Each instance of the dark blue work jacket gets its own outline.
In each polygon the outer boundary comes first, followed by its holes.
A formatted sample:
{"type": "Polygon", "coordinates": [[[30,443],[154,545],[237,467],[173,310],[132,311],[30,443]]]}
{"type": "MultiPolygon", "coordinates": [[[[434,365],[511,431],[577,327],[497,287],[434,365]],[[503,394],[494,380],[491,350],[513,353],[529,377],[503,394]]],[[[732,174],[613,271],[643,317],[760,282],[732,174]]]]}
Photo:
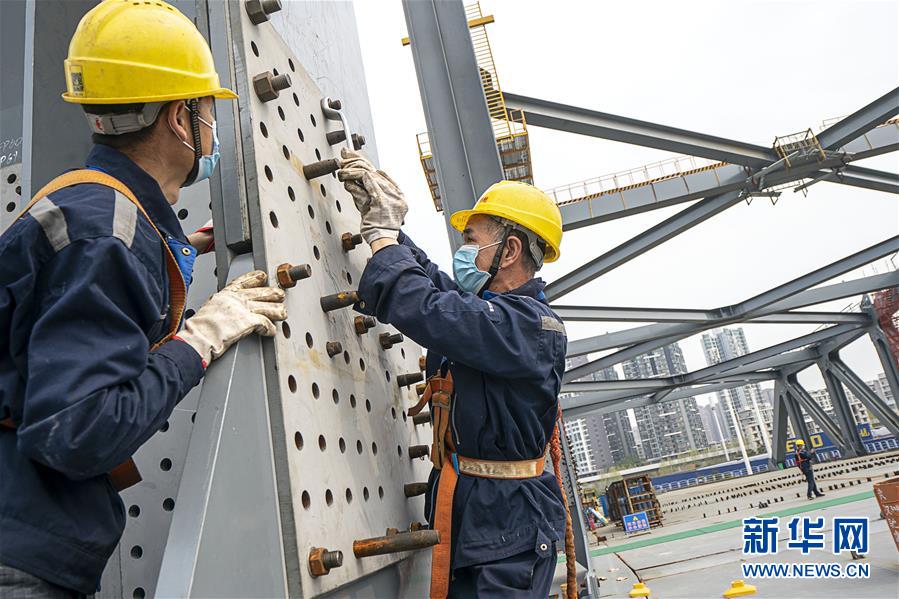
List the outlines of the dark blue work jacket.
{"type": "MultiPolygon", "coordinates": [[[[125,523],[124,505],[104,474],[129,457],[163,425],[177,403],[198,383],[204,372],[200,356],[184,342],[174,339],[151,353],[148,347],[167,333],[168,291],[162,240],[129,201],[108,187],[83,183],[51,194],[0,235],[0,419],[11,417],[19,429],[0,428],[0,562],[83,594],[94,592],[107,561],[119,540],[125,523]]],[[[176,251],[188,244],[180,224],[155,180],[121,153],[105,146],[94,146],[86,165],[118,178],[129,187],[176,251]]]]}
{"type": "Polygon", "coordinates": [[[814,453],[806,449],[796,450],[796,463],[797,465],[803,473],[808,473],[812,471],[812,460],[814,453]]]}
{"type": "MultiPolygon", "coordinates": [[[[399,245],[385,247],[373,256],[360,279],[360,311],[372,314],[428,349],[428,377],[444,359],[453,375],[455,393],[451,417],[452,436],[459,455],[488,460],[523,460],[541,457],[551,439],[556,419],[567,342],[561,320],[551,311],[542,294],[544,283],[537,278],[506,294],[485,294],[489,299],[460,291],[452,279],[439,270],[402,232],[399,245]]],[[[521,480],[497,480],[460,475],[453,503],[453,569],[493,561],[527,551],[535,551],[542,556],[551,555],[553,542],[564,537],[565,507],[549,460],[542,476],[521,480]]],[[[431,521],[438,473],[432,470],[426,502],[426,517],[431,521]]]]}

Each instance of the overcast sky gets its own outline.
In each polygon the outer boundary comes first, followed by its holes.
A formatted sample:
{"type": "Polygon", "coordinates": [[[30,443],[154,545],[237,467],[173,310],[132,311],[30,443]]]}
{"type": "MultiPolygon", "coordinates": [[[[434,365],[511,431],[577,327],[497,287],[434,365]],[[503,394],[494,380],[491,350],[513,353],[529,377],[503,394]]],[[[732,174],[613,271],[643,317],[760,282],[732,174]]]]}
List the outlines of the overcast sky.
{"type": "MultiPolygon", "coordinates": [[[[899,3],[894,1],[568,2],[485,0],[480,6],[497,20],[487,28],[503,90],[771,147],[774,137],[810,128],[817,132],[823,119],[849,114],[887,92],[899,83],[899,3]]],[[[823,182],[811,188],[807,197],[787,191],[774,206],[764,198],[734,207],[563,298],[565,304],[662,307],[712,308],[735,303],[899,233],[899,202],[889,194],[823,182]]],[[[407,33],[400,1],[377,0],[355,4],[381,166],[400,183],[411,206],[405,229],[443,267],[450,270],[451,260],[442,217],[433,207],[419,162],[415,134],[426,129],[411,53],[400,41],[407,33]]],[[[544,189],[631,168],[670,157],[670,153],[530,127],[535,184],[544,189]]],[[[681,205],[566,233],[560,260],[540,271],[545,280],[552,280],[690,205],[681,205]]],[[[814,330],[815,326],[745,325],[750,349],[756,350],[814,330]]],[[[866,381],[882,371],[866,338],[843,351],[844,358],[866,381]]],[[[570,340],[633,326],[628,323],[570,324],[570,340]]],[[[698,336],[680,342],[690,370],[706,366],[698,336]]],[[[865,167],[899,171],[899,156],[895,153],[858,163],[865,167]]],[[[844,280],[897,267],[882,261],[865,272],[849,273],[844,280]]],[[[820,377],[808,372],[802,379],[811,389],[823,386],[820,377]]],[[[851,301],[844,301],[814,309],[841,310],[851,301]]]]}

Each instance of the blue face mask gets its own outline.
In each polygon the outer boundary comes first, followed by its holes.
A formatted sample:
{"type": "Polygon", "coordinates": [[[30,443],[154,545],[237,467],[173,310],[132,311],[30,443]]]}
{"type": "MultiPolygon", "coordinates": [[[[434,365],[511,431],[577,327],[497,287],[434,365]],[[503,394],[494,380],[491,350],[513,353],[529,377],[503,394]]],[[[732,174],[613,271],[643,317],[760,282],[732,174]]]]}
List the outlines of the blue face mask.
{"type": "Polygon", "coordinates": [[[453,266],[454,278],[457,284],[462,291],[478,294],[490,278],[490,274],[479,269],[475,262],[478,255],[481,250],[503,243],[499,241],[482,247],[475,244],[469,244],[461,246],[455,253],[453,259],[453,266]]]}

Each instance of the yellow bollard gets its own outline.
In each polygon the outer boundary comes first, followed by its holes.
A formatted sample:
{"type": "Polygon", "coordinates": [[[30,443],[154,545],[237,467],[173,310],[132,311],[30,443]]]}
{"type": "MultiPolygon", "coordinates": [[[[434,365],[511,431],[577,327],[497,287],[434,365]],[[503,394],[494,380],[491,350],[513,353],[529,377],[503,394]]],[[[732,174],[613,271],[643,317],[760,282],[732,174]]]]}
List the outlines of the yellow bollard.
{"type": "Polygon", "coordinates": [[[641,582],[638,582],[633,585],[632,591],[629,591],[629,598],[649,597],[651,592],[650,588],[641,582]]]}
{"type": "Polygon", "coordinates": [[[745,584],[743,580],[736,580],[731,583],[730,588],[726,589],[723,594],[723,597],[727,599],[734,597],[738,597],[748,595],[753,595],[758,591],[754,585],[745,584]]]}

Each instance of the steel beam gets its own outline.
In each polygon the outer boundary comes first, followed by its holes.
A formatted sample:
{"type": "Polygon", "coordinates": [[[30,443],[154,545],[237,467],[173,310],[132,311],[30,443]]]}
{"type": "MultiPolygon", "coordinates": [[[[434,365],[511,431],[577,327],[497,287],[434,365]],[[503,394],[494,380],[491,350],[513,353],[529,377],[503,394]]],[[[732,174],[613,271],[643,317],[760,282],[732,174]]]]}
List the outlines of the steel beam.
{"type": "Polygon", "coordinates": [[[818,141],[825,150],[837,150],[845,144],[857,138],[878,125],[888,120],[899,112],[899,88],[898,86],[859,110],[836,123],[817,135],[818,141]]]}
{"type": "Polygon", "coordinates": [[[721,212],[741,201],[741,196],[739,192],[734,191],[703,200],[671,217],[606,253],[550,283],[545,290],[546,297],[551,301],[574,290],[617,267],[721,212]]]}
{"type": "Polygon", "coordinates": [[[877,396],[857,374],[834,354],[830,361],[833,372],[837,377],[859,400],[894,436],[899,437],[899,417],[881,398],[877,396]]]}
{"type": "Polygon", "coordinates": [[[676,128],[516,94],[504,93],[506,107],[524,111],[526,122],[531,126],[541,127],[707,158],[713,160],[755,167],[760,167],[779,159],[774,151],[769,148],[676,128]]]}
{"type": "Polygon", "coordinates": [[[747,316],[757,316],[766,307],[784,300],[804,290],[848,272],[899,250],[899,236],[895,236],[828,265],[757,295],[737,304],[720,308],[717,312],[720,317],[712,324],[707,323],[699,325],[687,323],[660,325],[657,333],[665,335],[653,340],[641,342],[573,369],[565,375],[565,381],[575,380],[595,371],[621,362],[683,338],[714,327],[745,320],[747,316]]]}
{"type": "Polygon", "coordinates": [[[899,122],[894,122],[873,128],[865,134],[855,139],[843,146],[842,150],[852,155],[854,160],[859,160],[899,150],[899,122]]]}
{"type": "Polygon", "coordinates": [[[834,414],[843,434],[844,444],[844,458],[865,455],[867,451],[859,435],[855,421],[844,389],[840,380],[832,368],[832,364],[827,357],[823,357],[818,363],[818,367],[824,379],[827,390],[834,408],[834,414]]]}
{"type": "MultiPolygon", "coordinates": [[[[707,322],[715,318],[712,310],[690,309],[608,307],[570,306],[552,305],[553,311],[567,322],[581,321],[586,322],[670,322],[674,323],[707,322]]],[[[844,323],[866,324],[870,321],[867,315],[855,312],[811,312],[787,311],[752,318],[746,322],[778,324],[821,324],[844,323]]]]}
{"type": "Polygon", "coordinates": [[[816,423],[822,429],[828,434],[833,441],[843,448],[846,444],[841,430],[836,422],[834,422],[801,384],[794,374],[786,378],[786,387],[790,394],[798,400],[800,404],[816,423]]]}
{"type": "Polygon", "coordinates": [[[421,0],[402,0],[431,147],[433,152],[448,236],[453,250],[461,246],[461,238],[449,223],[450,215],[459,210],[471,208],[479,196],[492,184],[503,179],[503,172],[463,5],[461,1],[421,0]]]}
{"type": "Polygon", "coordinates": [[[848,167],[837,173],[833,182],[895,194],[899,193],[899,175],[891,173],[856,166],[848,167]]]}
{"type": "MultiPolygon", "coordinates": [[[[894,399],[899,402],[899,356],[892,355],[888,341],[880,325],[878,316],[868,295],[862,297],[861,308],[871,319],[871,324],[867,331],[880,361],[887,383],[894,399]]],[[[885,289],[891,287],[891,285],[883,287],[885,289]]]]}
{"type": "Polygon", "coordinates": [[[786,442],[788,437],[787,433],[788,415],[784,394],[786,393],[782,380],[778,380],[775,384],[774,393],[773,418],[772,429],[772,454],[769,459],[775,467],[782,466],[784,463],[786,455],[786,442]]]}
{"type": "Polygon", "coordinates": [[[802,408],[796,398],[786,389],[783,398],[789,418],[792,425],[794,434],[796,438],[800,438],[804,440],[808,443],[810,435],[804,419],[802,408]]]}
{"type": "MultiPolygon", "coordinates": [[[[581,393],[601,391],[640,391],[647,393],[656,390],[679,386],[685,384],[684,378],[688,375],[677,375],[668,377],[613,380],[615,381],[593,381],[573,382],[563,385],[561,393],[581,393]]],[[[734,377],[727,375],[710,376],[701,382],[714,383],[732,382],[742,384],[771,380],[771,373],[747,373],[734,377]]]]}

